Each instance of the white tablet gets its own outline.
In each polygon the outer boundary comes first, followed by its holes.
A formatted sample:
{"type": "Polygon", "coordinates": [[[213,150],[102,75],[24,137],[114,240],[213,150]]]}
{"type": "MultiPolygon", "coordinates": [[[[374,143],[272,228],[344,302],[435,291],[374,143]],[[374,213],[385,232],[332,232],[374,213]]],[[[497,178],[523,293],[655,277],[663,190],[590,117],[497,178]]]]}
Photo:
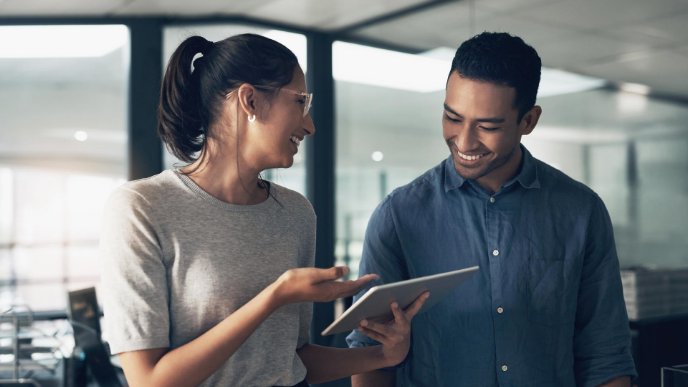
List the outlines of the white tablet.
{"type": "Polygon", "coordinates": [[[460,284],[477,271],[480,267],[476,266],[470,268],[417,278],[373,287],[326,329],[322,332],[322,336],[350,331],[358,328],[360,321],[364,319],[383,323],[394,319],[390,304],[395,300],[403,310],[409,306],[422,294],[426,291],[430,291],[430,296],[425,302],[418,314],[425,312],[440,301],[460,284]]]}

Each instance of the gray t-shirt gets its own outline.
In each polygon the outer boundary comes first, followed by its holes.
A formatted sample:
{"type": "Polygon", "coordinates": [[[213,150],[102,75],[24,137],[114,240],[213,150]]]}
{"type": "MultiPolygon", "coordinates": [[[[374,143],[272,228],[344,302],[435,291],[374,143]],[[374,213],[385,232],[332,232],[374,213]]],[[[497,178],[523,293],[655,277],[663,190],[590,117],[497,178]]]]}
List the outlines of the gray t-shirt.
{"type": "MultiPolygon", "coordinates": [[[[101,272],[106,332],[113,353],[165,347],[173,349],[185,345],[215,326],[253,298],[288,269],[314,266],[316,217],[310,203],[302,195],[275,184],[269,184],[272,197],[258,205],[234,205],[220,201],[204,191],[185,175],[173,170],[168,170],[150,178],[130,182],[117,189],[110,197],[106,205],[100,245],[101,272]]],[[[312,303],[285,305],[270,316],[223,366],[201,386],[291,386],[305,379],[306,369],[295,351],[308,342],[312,311],[312,303]]]]}

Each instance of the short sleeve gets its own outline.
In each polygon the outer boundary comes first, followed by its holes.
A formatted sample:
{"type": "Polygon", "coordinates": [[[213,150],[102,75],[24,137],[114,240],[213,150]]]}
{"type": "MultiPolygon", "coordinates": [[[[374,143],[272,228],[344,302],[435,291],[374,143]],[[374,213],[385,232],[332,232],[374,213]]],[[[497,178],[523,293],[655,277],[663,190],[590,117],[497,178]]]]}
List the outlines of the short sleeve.
{"type": "Polygon", "coordinates": [[[118,189],[110,196],[105,208],[100,243],[101,282],[105,320],[105,331],[113,354],[138,350],[169,347],[169,296],[166,273],[159,238],[159,233],[154,224],[150,205],[141,195],[125,186],[118,189]]]}

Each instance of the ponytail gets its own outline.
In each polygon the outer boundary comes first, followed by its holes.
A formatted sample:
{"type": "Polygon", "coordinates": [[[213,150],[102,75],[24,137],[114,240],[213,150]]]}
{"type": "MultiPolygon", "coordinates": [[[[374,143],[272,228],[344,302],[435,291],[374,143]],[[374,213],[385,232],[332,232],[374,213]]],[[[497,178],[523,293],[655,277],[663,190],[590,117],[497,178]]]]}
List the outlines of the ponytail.
{"type": "Polygon", "coordinates": [[[203,150],[213,122],[219,115],[226,94],[244,83],[282,87],[291,82],[294,69],[298,64],[296,56],[282,44],[263,36],[252,34],[244,34],[235,36],[213,43],[200,36],[189,37],[177,48],[170,59],[163,79],[158,114],[158,133],[168,150],[180,160],[191,163],[197,159],[197,153],[203,150]],[[193,58],[200,53],[204,55],[194,61],[193,58]]]}

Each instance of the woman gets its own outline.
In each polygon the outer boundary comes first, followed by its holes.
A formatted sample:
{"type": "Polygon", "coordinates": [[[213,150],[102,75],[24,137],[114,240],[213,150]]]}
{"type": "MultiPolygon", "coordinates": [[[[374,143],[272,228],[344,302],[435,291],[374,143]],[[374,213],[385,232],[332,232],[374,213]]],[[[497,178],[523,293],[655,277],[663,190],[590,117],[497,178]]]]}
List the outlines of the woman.
{"type": "Polygon", "coordinates": [[[289,168],[302,140],[316,131],[308,113],[312,96],[306,93],[305,77],[293,53],[279,43],[258,35],[244,34],[213,43],[199,36],[190,37],[177,48],[169,63],[162,85],[158,132],[170,151],[189,166],[130,183],[116,190],[107,203],[101,243],[102,282],[109,341],[113,353],[118,353],[130,386],[291,386],[318,383],[401,363],[409,349],[410,321],[427,297],[426,293],[404,312],[394,303],[395,320],[387,324],[362,321],[360,330],[383,344],[376,347],[345,349],[327,348],[308,344],[313,302],[325,302],[357,293],[376,278],[368,275],[355,281],[334,282],[348,273],[346,268],[314,269],[316,216],[309,202],[297,193],[258,178],[261,171],[271,168],[289,168]]]}

